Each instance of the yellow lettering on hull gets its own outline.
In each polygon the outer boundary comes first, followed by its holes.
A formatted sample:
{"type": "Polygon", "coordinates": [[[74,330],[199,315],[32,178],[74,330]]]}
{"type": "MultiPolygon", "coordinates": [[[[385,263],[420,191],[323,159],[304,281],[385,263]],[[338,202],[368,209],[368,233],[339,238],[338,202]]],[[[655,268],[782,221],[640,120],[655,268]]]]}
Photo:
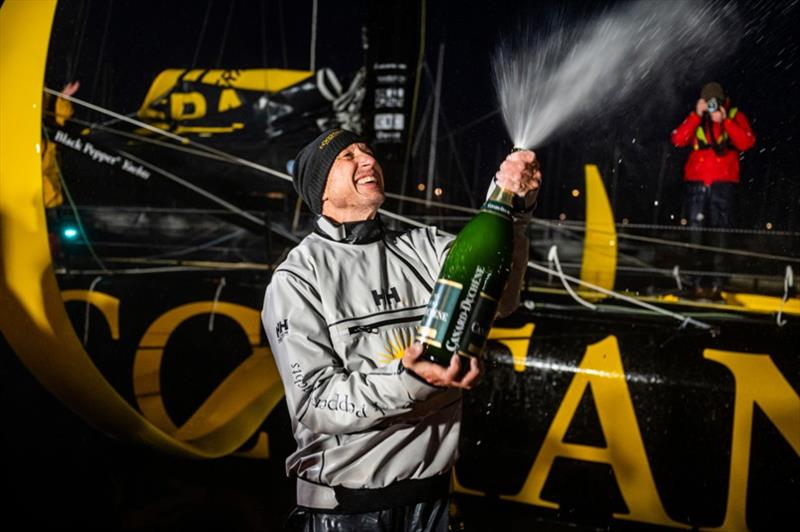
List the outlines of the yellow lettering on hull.
{"type": "Polygon", "coordinates": [[[795,451],[800,456],[800,398],[772,361],[768,355],[706,349],[703,357],[717,362],[728,368],[734,375],[736,385],[732,435],[730,471],[726,511],[723,524],[717,528],[705,528],[702,530],[748,530],[746,521],[747,494],[754,405],[757,404],[795,451]]]}
{"type": "Polygon", "coordinates": [[[556,509],[560,506],[555,502],[542,499],[541,494],[555,459],[559,457],[609,464],[613,470],[629,512],[612,514],[616,518],[682,528],[690,528],[670,518],[665,511],[656,487],[645,451],[626,381],[616,337],[611,336],[588,347],[544,440],[533,466],[520,492],[510,496],[502,496],[503,499],[556,509]],[[574,416],[584,392],[590,385],[607,447],[598,447],[564,442],[564,437],[574,416]]]}

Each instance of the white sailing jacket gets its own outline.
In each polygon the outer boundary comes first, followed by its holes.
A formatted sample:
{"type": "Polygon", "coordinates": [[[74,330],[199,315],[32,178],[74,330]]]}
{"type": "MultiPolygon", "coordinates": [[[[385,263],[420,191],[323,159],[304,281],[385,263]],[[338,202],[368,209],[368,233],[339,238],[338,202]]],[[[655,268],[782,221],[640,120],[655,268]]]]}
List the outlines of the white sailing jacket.
{"type": "MultiPolygon", "coordinates": [[[[286,459],[287,474],[298,479],[298,505],[315,508],[334,508],[337,504],[332,486],[356,489],[384,487],[399,480],[428,478],[448,472],[456,461],[461,417],[461,390],[435,388],[404,369],[400,359],[406,347],[410,346],[453,237],[440,234],[434,226],[397,233],[384,229],[380,221],[364,222],[356,229],[367,235],[348,234],[347,228],[320,217],[315,232],[305,238],[275,271],[265,294],[262,320],[284,387],[297,450],[286,459]]],[[[527,261],[528,241],[521,230],[515,246],[515,260],[527,261]]],[[[523,230],[530,216],[526,216],[515,225],[523,230]]]]}

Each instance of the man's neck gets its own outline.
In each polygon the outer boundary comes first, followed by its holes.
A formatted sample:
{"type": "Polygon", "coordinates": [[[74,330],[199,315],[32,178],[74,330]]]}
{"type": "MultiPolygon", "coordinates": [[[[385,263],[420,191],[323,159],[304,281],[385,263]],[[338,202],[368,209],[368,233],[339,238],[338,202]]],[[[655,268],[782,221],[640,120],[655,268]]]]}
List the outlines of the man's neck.
{"type": "Polygon", "coordinates": [[[377,216],[372,219],[353,222],[337,223],[323,215],[317,219],[315,230],[314,232],[330,240],[344,243],[357,244],[366,244],[374,242],[381,239],[384,233],[384,228],[379,216],[377,216]]]}
{"type": "Polygon", "coordinates": [[[374,219],[378,211],[376,208],[363,209],[343,209],[339,210],[335,209],[323,209],[322,215],[335,223],[340,224],[355,222],[360,222],[374,219]]]}

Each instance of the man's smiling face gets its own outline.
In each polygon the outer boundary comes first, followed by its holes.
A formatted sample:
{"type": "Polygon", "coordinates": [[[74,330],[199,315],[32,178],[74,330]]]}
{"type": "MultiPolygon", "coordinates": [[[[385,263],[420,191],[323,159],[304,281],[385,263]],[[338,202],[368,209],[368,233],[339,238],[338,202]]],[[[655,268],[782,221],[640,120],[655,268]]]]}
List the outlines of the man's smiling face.
{"type": "Polygon", "coordinates": [[[373,218],[384,200],[384,181],[382,168],[376,160],[369,146],[363,143],[354,143],[343,149],[337,156],[330,170],[323,195],[322,214],[338,222],[345,222],[365,220],[373,218]]]}

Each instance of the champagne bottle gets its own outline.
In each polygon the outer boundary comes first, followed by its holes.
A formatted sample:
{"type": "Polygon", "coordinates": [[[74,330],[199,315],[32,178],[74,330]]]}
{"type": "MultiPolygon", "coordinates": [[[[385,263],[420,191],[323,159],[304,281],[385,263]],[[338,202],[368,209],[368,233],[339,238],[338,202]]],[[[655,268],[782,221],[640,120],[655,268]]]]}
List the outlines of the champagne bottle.
{"type": "Polygon", "coordinates": [[[422,359],[448,366],[453,353],[459,355],[463,372],[468,370],[470,359],[480,355],[495,317],[499,300],[509,276],[513,251],[512,192],[496,186],[477,214],[458,234],[443,265],[416,334],[417,338],[423,345],[422,359]]]}

